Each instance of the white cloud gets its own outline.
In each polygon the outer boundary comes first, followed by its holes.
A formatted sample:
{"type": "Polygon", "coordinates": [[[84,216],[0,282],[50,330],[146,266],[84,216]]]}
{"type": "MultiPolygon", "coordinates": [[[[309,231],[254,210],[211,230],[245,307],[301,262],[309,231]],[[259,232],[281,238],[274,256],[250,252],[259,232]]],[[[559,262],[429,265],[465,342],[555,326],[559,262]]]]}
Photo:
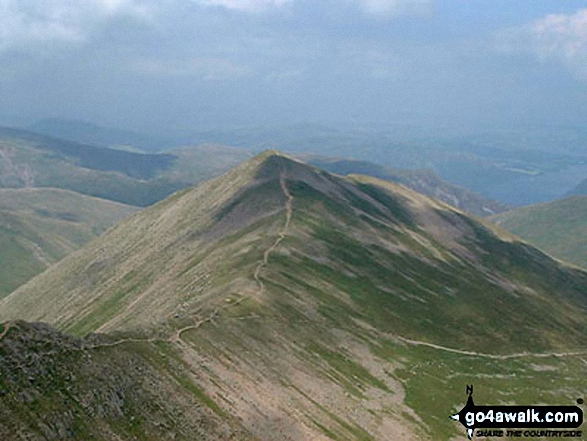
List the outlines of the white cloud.
{"type": "Polygon", "coordinates": [[[530,52],[543,61],[555,59],[562,61],[569,69],[582,78],[587,80],[587,9],[582,9],[573,14],[552,14],[520,27],[506,30],[497,35],[497,39],[500,49],[510,52],[530,52]]]}
{"type": "Polygon", "coordinates": [[[0,50],[27,45],[34,43],[50,43],[57,42],[78,43],[84,41],[96,25],[112,17],[123,15],[145,19],[149,17],[151,9],[148,5],[137,0],[42,0],[0,0],[0,50]]]}
{"type": "Polygon", "coordinates": [[[221,6],[230,9],[254,12],[273,7],[279,7],[284,5],[293,1],[294,0],[195,0],[199,3],[210,6],[221,6]]]}
{"type": "MultiPolygon", "coordinates": [[[[388,16],[420,14],[429,12],[434,4],[434,0],[338,0],[328,2],[329,7],[337,8],[339,4],[351,4],[357,6],[364,12],[369,15],[376,16],[388,16]]],[[[273,8],[281,7],[295,2],[302,3],[302,0],[191,0],[208,6],[221,6],[229,9],[253,12],[257,12],[273,8]]]]}
{"type": "Polygon", "coordinates": [[[434,5],[434,0],[355,0],[367,14],[378,16],[416,15],[425,14],[430,12],[434,5]]]}

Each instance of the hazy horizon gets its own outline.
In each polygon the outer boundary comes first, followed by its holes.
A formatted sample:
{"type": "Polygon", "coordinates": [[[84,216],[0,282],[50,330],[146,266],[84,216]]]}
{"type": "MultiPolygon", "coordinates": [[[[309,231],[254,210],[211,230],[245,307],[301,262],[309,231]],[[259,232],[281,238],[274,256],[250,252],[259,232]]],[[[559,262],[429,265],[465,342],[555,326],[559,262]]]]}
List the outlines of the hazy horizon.
{"type": "Polygon", "coordinates": [[[74,119],[151,133],[209,127],[266,126],[301,123],[388,127],[411,127],[426,131],[444,128],[449,131],[476,130],[491,127],[555,126],[586,127],[587,119],[584,110],[587,94],[587,11],[584,2],[511,1],[471,2],[419,0],[356,0],[312,2],[299,0],[175,0],[163,3],[146,0],[95,0],[82,3],[66,0],[43,2],[0,0],[0,96],[3,120],[30,121],[47,117],[74,119]]]}

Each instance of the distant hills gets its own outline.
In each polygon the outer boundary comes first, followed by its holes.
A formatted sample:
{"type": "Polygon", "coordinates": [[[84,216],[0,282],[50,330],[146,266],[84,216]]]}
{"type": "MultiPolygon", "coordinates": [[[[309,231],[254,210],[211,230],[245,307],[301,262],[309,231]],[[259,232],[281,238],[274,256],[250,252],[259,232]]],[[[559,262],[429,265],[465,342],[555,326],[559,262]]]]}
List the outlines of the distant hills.
{"type": "Polygon", "coordinates": [[[42,433],[44,426],[65,431],[88,426],[98,414],[97,430],[111,430],[124,439],[174,431],[201,409],[203,438],[215,439],[221,424],[207,410],[221,417],[233,439],[448,440],[462,435],[461,428],[447,416],[464,403],[464,386],[473,382],[481,394],[490,394],[491,402],[564,403],[587,388],[581,357],[572,355],[587,348],[587,273],[565,265],[499,229],[401,185],[366,176],[339,177],[276,152],[266,152],[193,189],[183,190],[127,219],[0,301],[0,320],[44,321],[69,334],[88,337],[80,342],[48,329],[18,323],[1,342],[3,354],[25,338],[36,342],[40,333],[64,358],[30,356],[33,368],[55,370],[55,384],[29,382],[19,369],[0,383],[12,401],[2,411],[6,420],[23,433],[42,433]],[[90,360],[101,383],[86,387],[90,360]],[[82,405],[70,415],[62,400],[82,405]],[[73,358],[70,383],[62,366],[73,358]],[[90,390],[104,391],[104,399],[94,400],[90,390]],[[138,402],[152,403],[148,410],[135,407],[138,402]],[[57,405],[42,395],[48,389],[57,405]],[[128,367],[118,373],[123,359],[128,367]],[[109,405],[97,411],[100,401],[109,405]]]}
{"type": "Polygon", "coordinates": [[[587,176],[587,139],[584,130],[547,128],[543,126],[510,131],[501,128],[481,133],[463,133],[459,135],[449,135],[440,127],[427,132],[402,124],[390,123],[379,129],[353,126],[332,127],[316,124],[296,124],[273,127],[247,127],[201,131],[187,138],[191,143],[214,142],[231,145],[252,146],[258,149],[277,148],[293,155],[316,153],[326,156],[373,162],[380,165],[406,169],[431,169],[446,181],[507,205],[518,206],[550,201],[562,197],[587,176]]]}
{"type": "Polygon", "coordinates": [[[489,218],[494,222],[554,256],[563,260],[587,269],[587,196],[576,196],[543,204],[518,208],[489,218]]]}
{"type": "Polygon", "coordinates": [[[366,175],[402,184],[418,192],[437,199],[475,215],[483,217],[508,210],[508,206],[484,197],[479,194],[458,186],[451,184],[444,180],[435,172],[429,169],[401,169],[375,164],[370,162],[322,157],[315,155],[301,155],[302,159],[311,164],[331,172],[343,175],[358,174],[366,175]]]}
{"type": "Polygon", "coordinates": [[[0,189],[0,299],[54,263],[94,238],[125,217],[135,212],[137,208],[87,196],[65,190],[45,188],[41,189],[0,189]]]}
{"type": "MultiPolygon", "coordinates": [[[[0,129],[0,187],[51,187],[64,188],[102,198],[137,206],[151,205],[174,192],[219,175],[252,156],[248,150],[213,144],[177,148],[164,154],[147,154],[117,150],[48,137],[26,131],[11,129],[0,129]]],[[[506,206],[460,187],[447,183],[431,170],[408,170],[383,166],[363,161],[337,159],[314,155],[301,155],[301,159],[335,173],[344,174],[364,174],[400,183],[425,194],[439,199],[481,217],[506,210],[506,206]]]]}
{"type": "Polygon", "coordinates": [[[56,138],[64,139],[81,143],[114,148],[123,148],[155,152],[166,149],[174,145],[174,142],[169,140],[146,135],[129,130],[104,127],[90,122],[55,118],[45,118],[34,123],[28,126],[28,130],[41,134],[56,138]]]}
{"type": "Polygon", "coordinates": [[[0,128],[0,187],[9,188],[36,187],[49,187],[67,189],[97,197],[136,206],[147,206],[159,201],[175,191],[184,188],[202,180],[209,179],[250,156],[246,151],[227,148],[222,155],[222,147],[203,146],[194,148],[192,152],[184,154],[193,158],[188,165],[184,163],[184,155],[181,151],[175,154],[148,154],[117,150],[53,138],[22,130],[4,128],[0,128]],[[205,156],[209,154],[217,154],[213,157],[205,156]]]}

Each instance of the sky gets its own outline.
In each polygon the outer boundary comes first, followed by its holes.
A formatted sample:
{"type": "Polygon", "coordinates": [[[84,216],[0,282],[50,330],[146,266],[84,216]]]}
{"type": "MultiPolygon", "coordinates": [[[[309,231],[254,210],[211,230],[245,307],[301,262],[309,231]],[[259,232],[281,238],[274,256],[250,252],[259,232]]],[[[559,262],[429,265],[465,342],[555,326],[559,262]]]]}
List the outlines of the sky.
{"type": "Polygon", "coordinates": [[[191,0],[0,0],[0,115],[30,119],[53,117],[87,120],[105,125],[159,133],[176,129],[247,125],[257,126],[306,122],[350,124],[415,124],[424,127],[459,127],[523,125],[587,127],[587,2],[570,0],[559,2],[539,0],[191,0]]]}

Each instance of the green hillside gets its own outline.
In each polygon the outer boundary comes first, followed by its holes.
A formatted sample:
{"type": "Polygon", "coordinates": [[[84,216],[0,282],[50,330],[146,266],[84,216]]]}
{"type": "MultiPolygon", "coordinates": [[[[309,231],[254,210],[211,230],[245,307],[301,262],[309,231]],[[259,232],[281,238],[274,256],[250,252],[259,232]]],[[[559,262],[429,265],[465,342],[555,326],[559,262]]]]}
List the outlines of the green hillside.
{"type": "Polygon", "coordinates": [[[91,197],[65,190],[51,189],[0,189],[0,298],[5,296],[40,272],[100,234],[123,218],[136,211],[137,208],[91,197]]]}
{"type": "Polygon", "coordinates": [[[587,269],[587,196],[575,196],[543,204],[518,208],[498,215],[491,218],[492,221],[552,255],[558,258],[587,269]]]}
{"type": "MultiPolygon", "coordinates": [[[[266,440],[415,440],[462,439],[463,431],[447,417],[464,403],[464,385],[474,382],[480,403],[572,403],[587,388],[583,360],[587,344],[587,274],[560,263],[514,237],[449,206],[392,183],[365,176],[338,177],[273,152],[256,157],[216,179],[178,193],[128,219],[0,301],[0,320],[45,321],[70,334],[108,333],[113,346],[133,351],[155,351],[185,363],[172,372],[185,376],[183,385],[207,400],[208,406],[236,419],[251,437],[266,440]]],[[[23,423],[29,429],[44,419],[44,412],[23,423]]]]}

